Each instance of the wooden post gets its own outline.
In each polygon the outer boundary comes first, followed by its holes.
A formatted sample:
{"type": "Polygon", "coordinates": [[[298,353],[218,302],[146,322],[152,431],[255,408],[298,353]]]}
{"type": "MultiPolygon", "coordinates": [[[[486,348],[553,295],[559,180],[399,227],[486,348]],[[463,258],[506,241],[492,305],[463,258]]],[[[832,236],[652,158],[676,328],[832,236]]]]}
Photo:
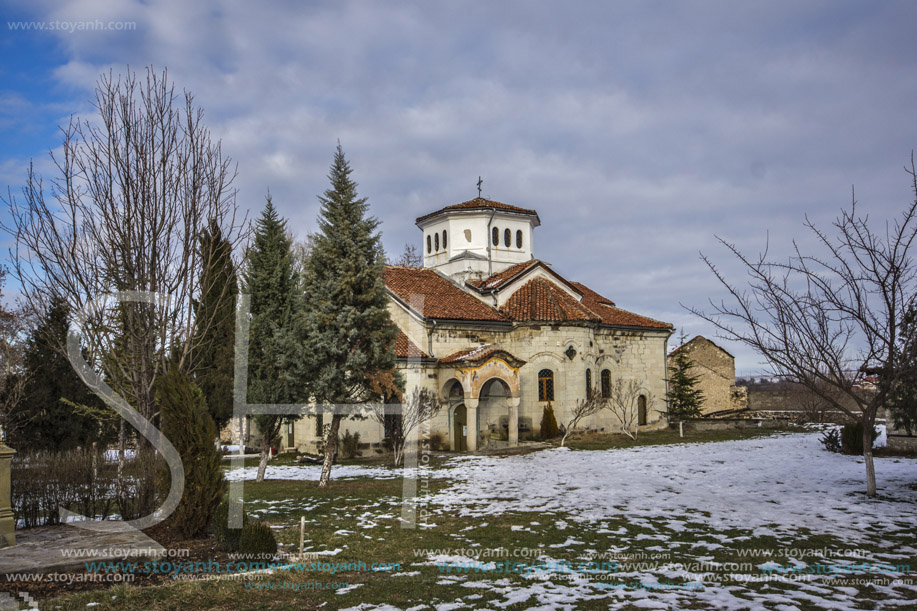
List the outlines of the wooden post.
{"type": "Polygon", "coordinates": [[[299,556],[299,560],[301,563],[303,559],[304,549],[304,538],[305,524],[305,520],[304,516],[301,516],[300,529],[300,535],[299,556]]]}
{"type": "Polygon", "coordinates": [[[15,521],[11,506],[11,460],[16,451],[0,442],[0,547],[16,546],[15,527],[15,521]]]}

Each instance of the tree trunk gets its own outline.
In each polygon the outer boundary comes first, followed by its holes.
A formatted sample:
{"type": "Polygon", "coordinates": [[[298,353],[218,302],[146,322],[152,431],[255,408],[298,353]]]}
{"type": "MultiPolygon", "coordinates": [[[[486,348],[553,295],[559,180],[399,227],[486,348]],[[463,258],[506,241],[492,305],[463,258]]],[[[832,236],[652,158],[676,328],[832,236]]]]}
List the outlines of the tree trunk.
{"type": "Polygon", "coordinates": [[[271,457],[271,443],[273,436],[270,429],[264,431],[262,438],[262,446],[258,469],[256,477],[256,482],[263,482],[267,465],[271,457]]]}
{"type": "Polygon", "coordinates": [[[319,487],[327,487],[330,481],[330,477],[333,461],[337,451],[337,441],[342,415],[334,414],[332,420],[327,436],[325,447],[325,455],[320,479],[319,483],[319,487]]]}
{"type": "Polygon", "coordinates": [[[876,481],[872,447],[873,443],[872,434],[874,429],[871,423],[872,419],[867,418],[863,425],[863,452],[866,469],[867,497],[876,497],[876,481]]]}
{"type": "Polygon", "coordinates": [[[125,447],[126,443],[125,436],[125,421],[123,418],[119,418],[119,429],[118,440],[119,446],[117,464],[118,500],[124,498],[124,477],[125,455],[125,447]]]}

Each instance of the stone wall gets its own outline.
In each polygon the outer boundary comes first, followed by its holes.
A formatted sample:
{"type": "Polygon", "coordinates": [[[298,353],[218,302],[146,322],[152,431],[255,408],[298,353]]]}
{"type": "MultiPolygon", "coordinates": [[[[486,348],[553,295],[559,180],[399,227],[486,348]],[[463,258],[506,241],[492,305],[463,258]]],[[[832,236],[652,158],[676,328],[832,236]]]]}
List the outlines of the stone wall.
{"type": "MultiPolygon", "coordinates": [[[[735,387],[735,369],[734,358],[727,352],[706,338],[698,336],[678,349],[686,352],[692,363],[690,374],[699,378],[696,387],[702,391],[704,398],[702,413],[706,414],[728,410],[743,409],[747,404],[747,395],[744,387],[735,387]]],[[[674,365],[675,358],[674,353],[668,357],[669,368],[674,365]]]]}

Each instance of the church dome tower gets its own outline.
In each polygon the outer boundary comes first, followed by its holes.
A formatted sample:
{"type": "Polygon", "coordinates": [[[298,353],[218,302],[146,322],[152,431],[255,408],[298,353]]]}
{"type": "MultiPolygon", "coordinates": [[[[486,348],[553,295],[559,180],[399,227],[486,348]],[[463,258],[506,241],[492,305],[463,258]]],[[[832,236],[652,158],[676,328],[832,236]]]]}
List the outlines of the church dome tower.
{"type": "Polygon", "coordinates": [[[481,280],[517,264],[534,259],[533,230],[541,224],[536,211],[478,197],[472,200],[445,207],[416,219],[416,224],[423,232],[422,248],[424,267],[435,269],[459,282],[481,280]]]}

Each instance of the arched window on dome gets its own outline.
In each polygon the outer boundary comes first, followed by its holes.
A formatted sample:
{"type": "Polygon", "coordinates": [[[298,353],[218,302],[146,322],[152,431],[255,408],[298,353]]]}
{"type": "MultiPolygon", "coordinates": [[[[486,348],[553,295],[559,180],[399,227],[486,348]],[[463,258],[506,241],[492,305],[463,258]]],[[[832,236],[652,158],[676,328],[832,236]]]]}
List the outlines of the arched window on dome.
{"type": "Polygon", "coordinates": [[[516,233],[516,248],[521,249],[523,244],[523,233],[521,230],[517,230],[516,233]]]}
{"type": "Polygon", "coordinates": [[[447,231],[443,229],[442,234],[442,244],[444,251],[447,247],[447,231]]]}
{"type": "Polygon", "coordinates": [[[432,253],[432,239],[430,235],[427,235],[427,240],[426,238],[427,244],[427,253],[430,254],[432,253]]]}
{"type": "Polygon", "coordinates": [[[499,245],[499,230],[496,226],[492,230],[492,243],[495,247],[499,245]]]}
{"type": "Polygon", "coordinates": [[[440,246],[439,233],[435,233],[437,234],[434,234],[434,243],[435,251],[439,251],[440,250],[440,246]]]}

